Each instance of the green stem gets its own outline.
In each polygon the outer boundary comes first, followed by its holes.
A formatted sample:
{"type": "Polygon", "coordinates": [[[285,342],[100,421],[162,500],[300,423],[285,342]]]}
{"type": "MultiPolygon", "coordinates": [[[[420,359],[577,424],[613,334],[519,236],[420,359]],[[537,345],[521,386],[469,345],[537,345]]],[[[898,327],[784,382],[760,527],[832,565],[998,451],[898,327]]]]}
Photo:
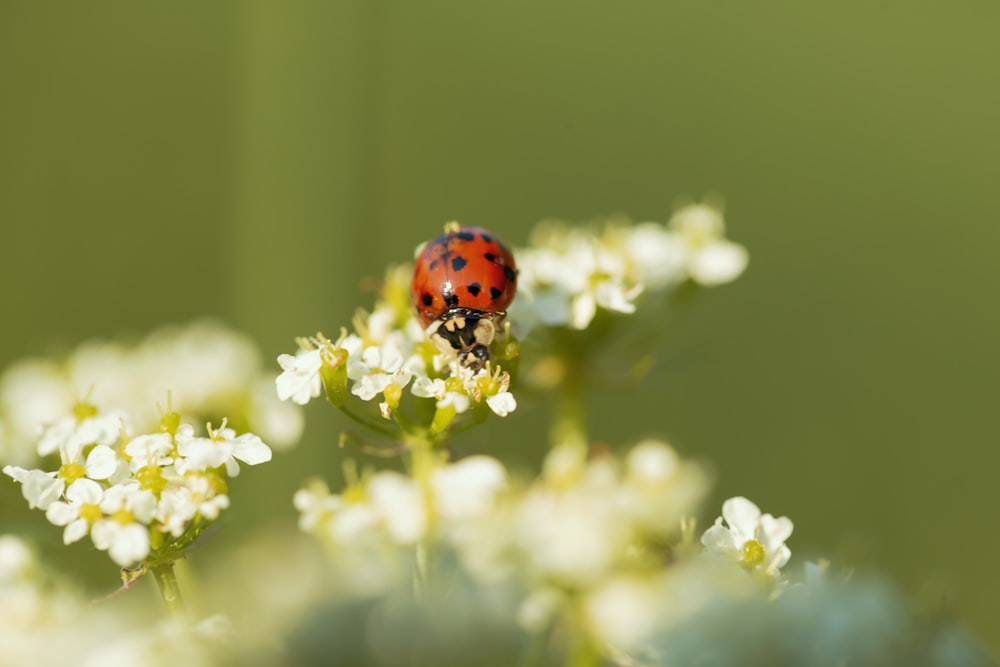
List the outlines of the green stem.
{"type": "Polygon", "coordinates": [[[399,431],[387,428],[363,416],[356,413],[345,405],[339,407],[342,413],[349,418],[359,424],[388,437],[395,439],[400,436],[399,431]]]}
{"type": "MultiPolygon", "coordinates": [[[[568,371],[556,400],[556,412],[551,432],[552,443],[553,447],[564,445],[586,448],[588,444],[583,386],[583,379],[577,373],[568,371]]],[[[567,362],[567,368],[573,367],[567,362]]]]}
{"type": "Polygon", "coordinates": [[[426,439],[419,439],[410,443],[411,461],[411,474],[421,491],[427,517],[426,536],[417,544],[415,552],[414,589],[417,596],[422,595],[428,585],[433,555],[433,546],[430,539],[435,529],[435,523],[431,479],[434,471],[443,461],[443,452],[426,439]]]}
{"type": "Polygon", "coordinates": [[[153,566],[151,570],[159,590],[164,601],[172,615],[181,617],[185,616],[185,608],[178,584],[172,561],[168,561],[153,566]]]}

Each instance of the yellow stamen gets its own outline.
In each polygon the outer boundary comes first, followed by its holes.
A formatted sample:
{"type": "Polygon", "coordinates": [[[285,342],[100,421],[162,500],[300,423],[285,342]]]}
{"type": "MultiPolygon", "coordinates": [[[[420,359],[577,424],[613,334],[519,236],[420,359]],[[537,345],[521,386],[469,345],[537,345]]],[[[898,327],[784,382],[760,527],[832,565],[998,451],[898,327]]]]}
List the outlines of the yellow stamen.
{"type": "Polygon", "coordinates": [[[741,559],[744,566],[751,569],[763,564],[766,558],[766,551],[762,544],[756,540],[752,539],[745,542],[741,551],[741,559]]]}

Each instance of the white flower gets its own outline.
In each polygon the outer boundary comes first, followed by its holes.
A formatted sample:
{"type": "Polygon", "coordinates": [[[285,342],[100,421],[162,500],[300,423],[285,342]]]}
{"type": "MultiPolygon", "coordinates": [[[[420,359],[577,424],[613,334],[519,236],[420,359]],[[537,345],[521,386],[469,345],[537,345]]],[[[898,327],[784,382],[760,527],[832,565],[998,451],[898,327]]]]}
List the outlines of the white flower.
{"type": "Polygon", "coordinates": [[[629,260],[621,248],[609,238],[602,238],[588,230],[552,227],[536,247],[521,250],[518,254],[519,276],[519,296],[510,309],[511,318],[519,330],[527,328],[533,320],[548,326],[568,326],[575,329],[586,329],[600,308],[614,312],[631,313],[635,310],[634,300],[643,288],[628,277],[629,260]]]}
{"type": "Polygon", "coordinates": [[[65,493],[66,501],[53,503],[46,509],[46,517],[52,524],[65,527],[63,537],[65,544],[70,544],[79,540],[89,532],[90,525],[103,517],[100,506],[103,496],[103,489],[100,484],[90,479],[82,478],[70,484],[65,493]]]}
{"type": "Polygon", "coordinates": [[[378,511],[380,518],[388,533],[395,542],[402,544],[412,544],[419,540],[426,530],[427,516],[424,501],[420,490],[413,480],[396,472],[382,472],[375,476],[366,486],[366,493],[371,503],[378,511]]]}
{"type": "Polygon", "coordinates": [[[154,518],[156,507],[156,500],[151,492],[139,488],[137,484],[112,486],[105,493],[100,506],[107,518],[96,521],[91,528],[91,537],[97,549],[108,552],[113,561],[123,567],[127,567],[141,561],[149,554],[150,544],[148,524],[154,518]]]}
{"type": "Polygon", "coordinates": [[[128,466],[110,446],[102,444],[94,447],[87,456],[85,467],[87,477],[94,480],[105,480],[128,475],[128,466]]]}
{"type": "Polygon", "coordinates": [[[691,279],[704,286],[713,286],[732,281],[744,271],[748,262],[748,254],[745,248],[724,238],[725,226],[721,211],[705,204],[697,204],[684,207],[676,211],[667,226],[686,242],[688,255],[687,266],[691,279]]]}
{"type": "Polygon", "coordinates": [[[178,454],[183,458],[175,463],[177,470],[182,474],[190,470],[203,471],[225,466],[227,475],[234,477],[238,475],[240,469],[237,459],[251,465],[270,461],[272,454],[270,448],[257,436],[251,433],[246,433],[236,437],[235,430],[223,426],[215,430],[209,429],[209,437],[195,437],[179,433],[176,437],[178,454]]]}
{"type": "Polygon", "coordinates": [[[280,355],[277,360],[283,371],[276,379],[275,383],[278,397],[283,401],[290,399],[296,404],[305,405],[312,398],[319,397],[321,389],[320,371],[322,367],[321,349],[299,350],[295,356],[284,354],[280,355]]]}
{"type": "Polygon", "coordinates": [[[654,222],[640,223],[628,231],[623,245],[630,260],[636,279],[648,287],[657,288],[682,282],[687,276],[687,247],[681,236],[668,230],[661,224],[654,222]]]}
{"type": "Polygon", "coordinates": [[[356,381],[350,392],[367,402],[384,391],[393,382],[402,388],[408,384],[412,376],[411,366],[404,365],[404,356],[394,345],[384,346],[371,346],[364,349],[360,359],[349,358],[347,369],[348,378],[356,381]]]}
{"type": "Polygon", "coordinates": [[[298,442],[304,430],[304,413],[297,405],[286,402],[279,398],[270,379],[260,378],[255,383],[250,398],[252,419],[249,429],[258,434],[273,447],[280,449],[287,449],[298,442]]]}
{"type": "Polygon", "coordinates": [[[28,470],[20,467],[7,465],[3,469],[3,473],[11,477],[22,485],[22,495],[28,502],[30,508],[37,508],[45,510],[60,498],[65,486],[65,481],[54,473],[49,473],[39,470],[28,470]]]}
{"type": "Polygon", "coordinates": [[[507,387],[503,387],[502,390],[486,399],[487,404],[494,413],[501,417],[505,417],[515,410],[517,406],[515,398],[507,389],[507,387]]]}
{"type": "Polygon", "coordinates": [[[67,382],[59,366],[49,360],[29,359],[10,365],[0,377],[0,420],[2,427],[0,434],[0,461],[17,465],[27,465],[37,458],[37,439],[43,425],[51,423],[71,411],[74,400],[74,390],[67,382]]]}
{"type": "Polygon", "coordinates": [[[663,603],[662,594],[655,582],[636,577],[615,577],[603,583],[587,595],[584,601],[584,613],[592,632],[614,648],[627,650],[635,648],[652,633],[656,626],[659,608],[663,603]]]}
{"type": "Polygon", "coordinates": [[[89,417],[80,420],[74,415],[65,416],[46,428],[38,442],[37,451],[40,456],[45,456],[59,451],[64,460],[73,462],[77,460],[85,447],[92,444],[111,445],[118,440],[123,427],[124,413],[114,411],[89,417]]]}
{"type": "Polygon", "coordinates": [[[619,509],[617,481],[611,462],[591,461],[582,472],[582,477],[567,485],[568,480],[560,480],[553,484],[537,484],[525,495],[518,512],[518,542],[522,551],[529,555],[531,564],[541,575],[561,585],[578,586],[591,585],[601,580],[624,551],[630,538],[631,528],[622,518],[619,509]]]}
{"type": "Polygon", "coordinates": [[[199,514],[209,520],[215,520],[222,510],[229,507],[229,497],[225,494],[216,494],[208,477],[196,474],[189,474],[184,477],[184,486],[179,486],[162,491],[157,505],[155,517],[165,530],[175,537],[180,537],[186,530],[190,521],[199,514]]]}
{"type": "Polygon", "coordinates": [[[458,462],[437,468],[432,472],[431,483],[435,509],[438,515],[448,521],[456,521],[487,514],[494,506],[497,496],[507,483],[507,475],[503,466],[496,458],[479,455],[469,457],[458,462]]]}
{"type": "Polygon", "coordinates": [[[448,390],[445,381],[439,378],[432,379],[425,376],[418,376],[411,385],[411,393],[416,396],[426,398],[437,398],[436,408],[454,407],[456,414],[466,413],[470,406],[470,401],[467,394],[448,390]]]}
{"type": "Polygon", "coordinates": [[[762,514],[757,505],[742,496],[728,499],[723,505],[722,516],[702,535],[702,542],[709,551],[739,562],[750,571],[764,573],[778,579],[780,569],[789,561],[791,550],[784,544],[794,530],[791,520],[786,517],[775,518],[770,514],[762,514]]]}
{"type": "Polygon", "coordinates": [[[339,496],[332,495],[326,485],[318,480],[313,480],[307,487],[297,490],[293,497],[293,505],[300,513],[298,523],[299,529],[305,532],[313,532],[327,520],[342,504],[339,496]]]}
{"type": "Polygon", "coordinates": [[[35,556],[33,551],[23,539],[13,535],[0,535],[0,587],[16,581],[22,581],[28,579],[37,567],[35,556]]]}
{"type": "MultiPolygon", "coordinates": [[[[172,455],[174,446],[171,436],[167,433],[157,433],[139,435],[131,439],[125,446],[125,452],[130,458],[130,467],[133,472],[148,466],[164,466],[173,463],[172,455]]],[[[182,429],[179,433],[187,431],[182,429]]]]}
{"type": "Polygon", "coordinates": [[[621,486],[621,498],[623,512],[643,534],[656,539],[668,538],[680,531],[682,519],[695,514],[708,488],[708,482],[704,471],[696,463],[685,461],[667,444],[653,440],[646,440],[639,443],[630,450],[625,461],[625,476],[621,486]]]}

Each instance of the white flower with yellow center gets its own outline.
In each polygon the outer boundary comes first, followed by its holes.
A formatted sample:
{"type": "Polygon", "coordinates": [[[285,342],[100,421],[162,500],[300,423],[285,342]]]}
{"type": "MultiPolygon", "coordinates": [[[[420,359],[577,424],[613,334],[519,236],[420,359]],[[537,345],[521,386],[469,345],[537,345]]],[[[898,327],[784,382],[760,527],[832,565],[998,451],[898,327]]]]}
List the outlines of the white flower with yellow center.
{"type": "Polygon", "coordinates": [[[46,511],[46,517],[53,525],[65,527],[63,537],[65,544],[69,544],[77,541],[87,535],[92,525],[104,517],[100,505],[103,499],[104,491],[100,484],[87,478],[81,478],[70,484],[65,493],[65,501],[58,501],[51,504],[46,511]]]}
{"type": "Polygon", "coordinates": [[[156,498],[150,491],[142,489],[135,482],[111,487],[104,494],[100,507],[105,517],[95,522],[91,528],[91,537],[98,550],[108,551],[110,558],[123,567],[127,567],[141,561],[149,554],[150,548],[149,530],[147,526],[155,516],[156,506],[156,498]]]}
{"type": "Polygon", "coordinates": [[[786,517],[775,518],[770,514],[762,514],[757,505],[743,497],[733,497],[724,502],[721,517],[717,518],[715,524],[706,530],[701,540],[708,551],[738,562],[749,571],[779,579],[781,569],[789,560],[791,553],[785,542],[793,531],[792,521],[786,517]]]}
{"type": "Polygon", "coordinates": [[[400,389],[408,384],[413,374],[411,367],[404,365],[404,357],[400,350],[390,344],[383,346],[371,346],[364,349],[359,358],[349,358],[347,369],[348,378],[355,381],[350,392],[365,401],[369,401],[386,390],[393,383],[400,389]]]}
{"type": "MultiPolygon", "coordinates": [[[[130,457],[129,464],[131,471],[135,472],[142,468],[149,466],[165,466],[173,463],[172,455],[174,448],[174,443],[169,433],[156,433],[139,435],[131,439],[125,446],[125,453],[130,457]]],[[[180,428],[178,432],[192,432],[190,428],[185,425],[180,428]]]]}

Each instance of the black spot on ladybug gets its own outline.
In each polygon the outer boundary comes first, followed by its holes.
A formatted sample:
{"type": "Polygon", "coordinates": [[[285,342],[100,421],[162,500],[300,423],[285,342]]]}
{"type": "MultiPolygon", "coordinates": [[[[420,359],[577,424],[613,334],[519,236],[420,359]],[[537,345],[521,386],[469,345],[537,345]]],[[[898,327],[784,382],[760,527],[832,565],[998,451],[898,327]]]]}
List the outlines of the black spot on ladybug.
{"type": "Polygon", "coordinates": [[[496,256],[492,253],[486,253],[485,252],[484,257],[488,262],[495,263],[497,260],[496,256]]]}
{"type": "Polygon", "coordinates": [[[480,283],[475,282],[467,286],[468,292],[474,297],[478,295],[482,289],[480,283]]]}
{"type": "Polygon", "coordinates": [[[438,259],[435,259],[430,262],[428,266],[429,270],[433,270],[437,267],[438,263],[438,259]]]}
{"type": "Polygon", "coordinates": [[[427,307],[431,306],[433,302],[433,298],[431,294],[426,292],[421,296],[423,304],[427,307]]]}
{"type": "Polygon", "coordinates": [[[488,243],[492,243],[493,239],[490,235],[485,233],[481,233],[481,236],[482,240],[488,243]]]}
{"type": "Polygon", "coordinates": [[[491,298],[495,300],[499,298],[503,294],[502,290],[495,287],[490,287],[491,298]]]}
{"type": "Polygon", "coordinates": [[[460,231],[455,234],[455,237],[463,241],[471,242],[475,240],[475,236],[472,232],[464,231],[460,231]]]}
{"type": "Polygon", "coordinates": [[[503,270],[506,279],[510,282],[514,282],[516,279],[516,271],[509,266],[505,265],[503,270]]]}
{"type": "Polygon", "coordinates": [[[467,263],[463,257],[459,256],[453,258],[451,262],[452,268],[453,271],[457,272],[464,268],[467,263]]]}

